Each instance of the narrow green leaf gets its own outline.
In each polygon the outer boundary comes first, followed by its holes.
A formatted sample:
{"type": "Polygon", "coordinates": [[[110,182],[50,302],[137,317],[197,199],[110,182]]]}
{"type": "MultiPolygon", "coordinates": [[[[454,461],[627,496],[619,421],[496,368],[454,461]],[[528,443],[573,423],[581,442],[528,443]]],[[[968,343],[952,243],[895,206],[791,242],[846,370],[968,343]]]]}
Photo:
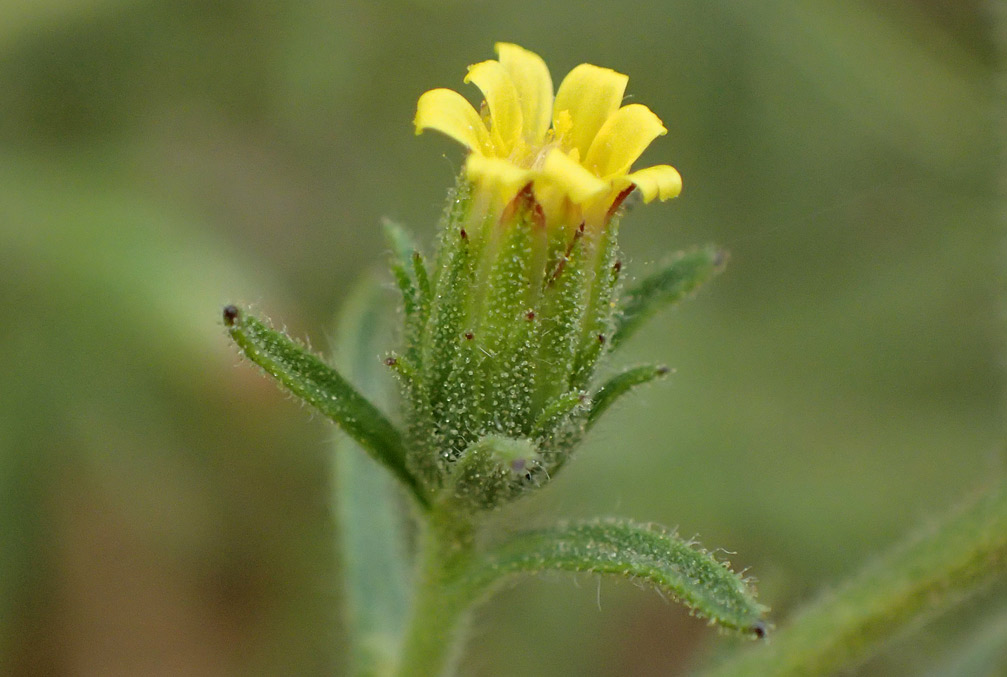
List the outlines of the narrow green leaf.
{"type": "Polygon", "coordinates": [[[246,356],[272,376],[283,386],[335,422],[373,456],[408,486],[421,504],[426,504],[426,500],[415,479],[406,469],[404,443],[398,430],[384,415],[337,372],[299,344],[283,334],[272,330],[255,317],[232,306],[224,308],[224,320],[231,337],[246,356]]]}
{"type": "MultiPolygon", "coordinates": [[[[439,268],[435,277],[435,293],[428,323],[424,330],[420,368],[424,421],[429,428],[420,437],[425,444],[432,441],[442,450],[464,448],[467,444],[465,436],[469,426],[464,409],[459,409],[459,402],[468,401],[472,394],[451,389],[470,386],[470,381],[450,378],[453,373],[466,369],[472,353],[472,335],[462,324],[467,321],[465,309],[466,293],[472,284],[469,235],[461,227],[449,235],[444,233],[438,258],[439,268]]],[[[436,485],[440,478],[441,469],[435,455],[428,449],[416,448],[417,455],[412,461],[430,483],[436,485]]]]}
{"type": "Polygon", "coordinates": [[[535,379],[536,390],[532,405],[536,409],[542,409],[548,401],[568,390],[582,328],[586,299],[587,260],[591,252],[582,231],[577,231],[565,255],[558,263],[554,272],[550,275],[542,294],[539,313],[541,320],[536,322],[534,344],[538,346],[538,360],[535,379]]]}
{"type": "MultiPolygon", "coordinates": [[[[396,482],[347,435],[340,434],[335,441],[335,513],[337,517],[345,595],[344,609],[351,642],[351,674],[357,677],[387,675],[395,665],[409,607],[409,560],[406,553],[406,535],[399,503],[400,490],[396,482]]],[[[365,394],[380,405],[390,400],[382,367],[376,353],[381,337],[389,333],[382,287],[376,280],[367,278],[348,299],[338,319],[335,352],[337,366],[358,383],[365,394]]]]}
{"type": "Polygon", "coordinates": [[[658,527],[614,520],[598,520],[562,525],[549,529],[520,533],[489,552],[461,584],[484,590],[514,575],[554,570],[615,575],[623,578],[650,583],[660,592],[683,603],[695,613],[722,627],[761,637],[767,631],[763,617],[767,609],[756,602],[753,590],[743,578],[694,544],[658,527]]]}
{"type": "Polygon", "coordinates": [[[579,391],[572,391],[559,396],[548,402],[537,418],[533,426],[532,436],[536,438],[547,435],[560,423],[573,412],[587,401],[586,395],[579,391]]]}
{"type": "Polygon", "coordinates": [[[775,635],[773,643],[751,652],[744,652],[707,673],[710,677],[829,675],[848,670],[868,657],[886,641],[929,616],[946,610],[995,579],[1007,577],[1007,481],[1002,481],[963,510],[956,511],[941,523],[907,540],[871,564],[847,584],[834,592],[828,592],[797,614],[775,635]]]}
{"type": "Polygon", "coordinates": [[[642,324],[659,310],[677,303],[704,283],[723,270],[726,260],[726,254],[712,245],[692,251],[681,253],[668,265],[635,283],[623,293],[620,304],[620,312],[616,320],[616,327],[611,340],[612,348],[621,343],[638,330],[642,324]]]}
{"type": "Polygon", "coordinates": [[[429,308],[432,296],[432,289],[428,271],[422,254],[417,248],[412,253],[413,275],[416,282],[422,308],[429,308]]]}
{"type": "Polygon", "coordinates": [[[394,279],[402,295],[405,318],[405,336],[408,356],[414,364],[420,359],[418,344],[429,313],[430,303],[430,288],[422,258],[410,234],[401,226],[387,219],[382,223],[386,239],[392,251],[391,268],[394,279]]]}
{"type": "Polygon", "coordinates": [[[408,391],[415,387],[418,377],[418,371],[413,363],[407,358],[398,354],[393,351],[384,359],[384,363],[400,380],[408,391]]]}
{"type": "Polygon", "coordinates": [[[570,459],[575,446],[583,437],[587,430],[586,423],[586,415],[591,404],[590,399],[584,391],[571,391],[558,396],[546,404],[545,408],[539,413],[532,428],[530,436],[540,446],[544,471],[541,475],[540,482],[551,480],[570,459]]]}
{"type": "Polygon", "coordinates": [[[412,257],[416,247],[411,237],[403,227],[396,223],[386,219],[382,224],[386,240],[392,251],[391,266],[395,280],[402,294],[407,315],[415,312],[418,301],[418,295],[417,288],[412,276],[413,270],[412,257]]]}
{"type": "Polygon", "coordinates": [[[668,374],[670,370],[665,366],[644,365],[625,370],[611,378],[596,392],[591,401],[591,408],[588,414],[587,421],[588,428],[594,425],[603,413],[609,409],[620,397],[636,387],[668,374]]]}
{"type": "Polygon", "coordinates": [[[517,437],[526,434],[532,389],[534,355],[528,344],[534,329],[534,320],[527,317],[537,296],[535,258],[540,250],[544,256],[545,234],[540,215],[531,205],[520,201],[508,230],[503,233],[485,282],[485,298],[475,332],[475,342],[480,351],[494,357],[482,361],[477,370],[479,413],[476,424],[483,430],[494,429],[506,435],[517,437]]]}
{"type": "Polygon", "coordinates": [[[595,368],[600,358],[611,348],[610,339],[614,328],[615,315],[613,301],[622,266],[618,261],[618,242],[619,218],[614,218],[607,228],[602,232],[595,246],[593,272],[590,276],[590,290],[584,312],[583,325],[570,383],[571,389],[585,389],[595,372],[595,368]]]}

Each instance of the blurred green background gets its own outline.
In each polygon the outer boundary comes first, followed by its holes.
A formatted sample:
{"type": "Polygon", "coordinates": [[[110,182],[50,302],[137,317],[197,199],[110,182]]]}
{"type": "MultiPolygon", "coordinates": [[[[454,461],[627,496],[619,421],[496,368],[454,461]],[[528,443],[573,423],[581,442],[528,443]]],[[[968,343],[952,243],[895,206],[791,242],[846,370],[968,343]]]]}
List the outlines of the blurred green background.
{"type": "MultiPolygon", "coordinates": [[[[562,480],[503,519],[511,527],[606,513],[674,525],[752,572],[778,624],[798,604],[857,569],[870,555],[1003,471],[1003,204],[997,193],[1003,125],[991,4],[971,0],[833,1],[625,0],[618,2],[407,0],[266,2],[262,1],[9,0],[0,7],[0,489],[0,672],[26,675],[339,674],[344,650],[328,476],[332,429],[235,357],[220,325],[224,303],[245,302],[326,350],[335,311],[357,276],[385,259],[378,221],[388,215],[429,239],[462,154],[450,141],[430,134],[415,140],[411,124],[416,99],[426,88],[461,85],[465,65],[491,57],[494,40],[515,41],[543,55],[556,80],[583,60],[630,74],[630,95],[659,113],[669,129],[640,163],[671,162],[686,178],[682,198],[637,210],[623,224],[625,260],[639,274],[670,251],[713,240],[731,251],[729,269],[695,300],[661,318],[632,342],[622,360],[664,361],[677,371],[609,416],[562,480]]],[[[631,585],[547,575],[505,591],[479,611],[463,666],[464,675],[677,675],[732,644],[676,606],[631,585]]],[[[951,619],[903,638],[856,674],[919,675],[967,630],[1007,605],[1007,594],[995,590],[951,619]]]]}

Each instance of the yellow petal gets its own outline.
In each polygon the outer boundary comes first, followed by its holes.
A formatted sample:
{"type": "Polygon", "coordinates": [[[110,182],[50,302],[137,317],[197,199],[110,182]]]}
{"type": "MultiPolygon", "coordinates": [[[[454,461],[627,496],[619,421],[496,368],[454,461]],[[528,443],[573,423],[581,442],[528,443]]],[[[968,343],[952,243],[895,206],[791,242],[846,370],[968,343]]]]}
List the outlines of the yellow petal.
{"type": "Polygon", "coordinates": [[[517,92],[522,115],[523,128],[522,132],[525,140],[529,145],[538,146],[542,144],[546,133],[550,126],[553,104],[553,93],[551,76],[545,62],[536,54],[517,45],[509,43],[497,43],[495,47],[499,58],[499,62],[510,76],[517,92]]]}
{"type": "Polygon", "coordinates": [[[655,138],[667,132],[660,119],[646,106],[639,104],[631,104],[616,111],[600,128],[584,159],[584,165],[600,177],[609,177],[627,173],[633,163],[655,138]]]}
{"type": "Polygon", "coordinates": [[[470,66],[464,82],[473,82],[482,92],[490,113],[490,134],[500,156],[507,156],[520,136],[522,129],[522,117],[517,90],[509,74],[498,61],[490,60],[470,66]]]}
{"type": "Polygon", "coordinates": [[[554,122],[559,121],[559,117],[564,111],[568,112],[572,126],[563,139],[563,145],[568,149],[578,149],[581,158],[585,157],[595,136],[604,123],[620,107],[629,77],[609,69],[586,64],[581,64],[573,69],[564,79],[558,89],[554,105],[554,122]]]}
{"type": "Polygon", "coordinates": [[[580,204],[595,199],[609,191],[609,183],[598,178],[560,150],[554,148],[549,153],[544,162],[542,170],[542,179],[560,188],[575,203],[580,204]]]}
{"type": "Polygon", "coordinates": [[[479,114],[467,100],[459,93],[448,89],[435,89],[426,92],[420,97],[414,122],[417,135],[426,129],[431,129],[441,132],[475,152],[484,153],[490,151],[490,136],[479,114]]]}
{"type": "Polygon", "coordinates": [[[515,196],[519,190],[533,180],[533,173],[521,168],[506,160],[474,154],[470,154],[465,165],[466,174],[469,180],[484,187],[503,202],[507,202],[515,196]]]}
{"type": "Polygon", "coordinates": [[[668,165],[658,165],[639,170],[625,176],[625,181],[634,184],[641,192],[644,202],[647,203],[658,197],[662,201],[677,197],[682,191],[682,177],[676,169],[668,165]]]}

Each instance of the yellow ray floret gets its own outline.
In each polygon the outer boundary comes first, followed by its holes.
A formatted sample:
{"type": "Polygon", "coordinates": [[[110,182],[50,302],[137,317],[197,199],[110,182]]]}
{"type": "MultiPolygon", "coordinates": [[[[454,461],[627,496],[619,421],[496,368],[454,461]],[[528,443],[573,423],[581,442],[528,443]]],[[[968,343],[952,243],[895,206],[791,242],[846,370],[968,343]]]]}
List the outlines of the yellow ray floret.
{"type": "Polygon", "coordinates": [[[545,196],[554,204],[565,201],[587,213],[603,213],[619,193],[634,185],[646,201],[675,198],[682,190],[681,175],[671,166],[661,165],[630,172],[631,166],[655,138],[668,132],[661,121],[648,107],[640,104],[621,105],[629,77],[609,69],[586,64],[575,67],[563,80],[554,96],[550,73],[540,56],[511,43],[496,44],[497,59],[470,65],[465,82],[475,84],[483,94],[484,110],[480,113],[454,90],[436,89],[423,93],[418,102],[415,123],[417,135],[428,128],[441,132],[462,144],[470,151],[466,164],[466,175],[471,181],[506,202],[525,185],[533,183],[536,195],[545,196]]]}

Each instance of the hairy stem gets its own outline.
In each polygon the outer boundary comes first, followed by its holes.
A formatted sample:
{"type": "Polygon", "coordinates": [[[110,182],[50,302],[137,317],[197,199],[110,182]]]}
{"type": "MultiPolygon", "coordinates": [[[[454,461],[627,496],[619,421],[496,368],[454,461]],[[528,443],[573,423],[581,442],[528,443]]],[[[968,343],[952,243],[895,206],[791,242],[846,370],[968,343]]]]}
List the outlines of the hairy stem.
{"type": "Polygon", "coordinates": [[[438,507],[423,514],[423,522],[418,540],[417,569],[415,574],[413,607],[407,627],[397,677],[432,677],[451,674],[454,670],[460,649],[461,639],[473,599],[470,591],[456,585],[459,574],[469,568],[474,552],[473,527],[465,518],[438,507]]]}

